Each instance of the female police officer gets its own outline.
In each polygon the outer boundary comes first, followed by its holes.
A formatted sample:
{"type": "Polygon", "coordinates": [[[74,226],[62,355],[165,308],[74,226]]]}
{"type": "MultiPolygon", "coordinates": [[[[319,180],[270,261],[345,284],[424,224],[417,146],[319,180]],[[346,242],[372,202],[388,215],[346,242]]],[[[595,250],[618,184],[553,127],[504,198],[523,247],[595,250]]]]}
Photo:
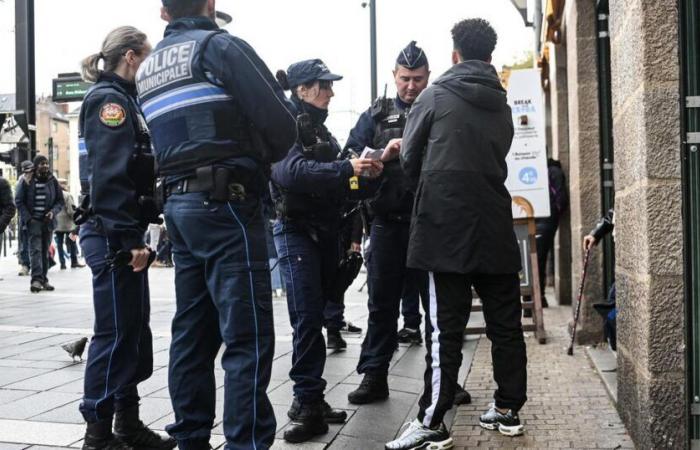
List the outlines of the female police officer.
{"type": "Polygon", "coordinates": [[[150,251],[144,244],[143,237],[148,221],[156,220],[147,195],[153,195],[146,186],[154,186],[154,173],[148,132],[136,102],[135,75],[139,66],[152,50],[146,35],[133,27],[119,27],[108,34],[99,53],[83,60],[83,78],[97,82],[86,95],[80,114],[81,183],[84,194],[88,195],[89,212],[80,232],[81,244],[93,276],[93,294],[95,315],[94,334],[89,350],[84,382],[84,396],[79,408],[88,425],[82,449],[170,449],[176,445],[175,440],[164,438],[147,428],[139,419],[139,398],[136,385],[151,376],[153,363],[152,337],[149,325],[150,305],[147,271],[150,251]],[[116,255],[126,256],[126,264],[118,264],[116,255]],[[104,64],[104,71],[97,69],[100,59],[104,64]],[[114,434],[111,428],[114,416],[114,434]]]}
{"type": "Polygon", "coordinates": [[[288,290],[287,298],[291,324],[294,330],[291,378],[294,382],[294,401],[288,413],[293,422],[284,433],[285,441],[302,442],[328,431],[328,423],[343,423],[346,418],[346,412],[332,409],[324,400],[325,381],[322,377],[326,357],[325,342],[322,334],[323,314],[326,301],[331,298],[339,259],[339,232],[342,209],[349,191],[351,179],[365,172],[378,176],[381,171],[381,163],[365,159],[337,160],[341,148],[324,124],[328,114],[328,105],[333,96],[332,83],[342,77],[331,73],[320,58],[293,63],[286,72],[280,71],[277,76],[282,87],[292,91],[291,99],[298,112],[299,140],[284,160],[272,166],[272,194],[279,219],[274,228],[274,238],[279,258],[281,271],[288,290]]]}

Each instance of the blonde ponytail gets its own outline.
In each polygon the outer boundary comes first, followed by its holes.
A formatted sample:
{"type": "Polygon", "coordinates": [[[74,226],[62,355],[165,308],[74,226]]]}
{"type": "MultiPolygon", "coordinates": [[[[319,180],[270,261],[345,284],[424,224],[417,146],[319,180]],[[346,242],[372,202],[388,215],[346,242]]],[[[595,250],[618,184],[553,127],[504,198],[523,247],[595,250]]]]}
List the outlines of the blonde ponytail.
{"type": "Polygon", "coordinates": [[[96,82],[98,79],[101,72],[103,72],[99,68],[99,61],[101,58],[101,53],[96,53],[82,60],[81,67],[82,73],[82,77],[85,81],[92,82],[96,82]]]}
{"type": "Polygon", "coordinates": [[[104,71],[113,72],[117,67],[124,56],[129,50],[133,50],[137,55],[141,55],[146,46],[147,40],[147,36],[142,32],[134,27],[128,26],[123,26],[113,30],[108,34],[103,43],[101,52],[89,56],[82,61],[82,75],[85,80],[93,82],[97,80],[102,72],[99,68],[99,61],[103,59],[104,65],[104,71]]]}

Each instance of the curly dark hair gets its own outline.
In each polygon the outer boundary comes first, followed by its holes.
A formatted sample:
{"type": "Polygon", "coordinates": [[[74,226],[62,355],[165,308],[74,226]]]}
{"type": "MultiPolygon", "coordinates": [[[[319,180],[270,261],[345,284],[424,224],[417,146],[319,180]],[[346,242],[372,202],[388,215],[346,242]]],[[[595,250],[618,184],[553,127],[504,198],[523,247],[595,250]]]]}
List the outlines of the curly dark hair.
{"type": "Polygon", "coordinates": [[[184,17],[195,16],[201,12],[207,0],[164,0],[163,4],[172,18],[177,19],[184,17]]]}
{"type": "Polygon", "coordinates": [[[458,51],[463,60],[476,60],[489,61],[496,46],[498,37],[495,31],[488,21],[480,18],[473,18],[460,21],[452,28],[452,33],[454,49],[458,51]]]}

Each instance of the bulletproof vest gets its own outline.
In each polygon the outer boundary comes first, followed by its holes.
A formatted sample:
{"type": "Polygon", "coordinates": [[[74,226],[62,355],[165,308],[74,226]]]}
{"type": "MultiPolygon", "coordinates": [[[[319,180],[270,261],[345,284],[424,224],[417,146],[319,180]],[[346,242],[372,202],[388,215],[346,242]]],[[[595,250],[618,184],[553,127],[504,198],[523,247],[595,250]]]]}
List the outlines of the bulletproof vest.
{"type": "MultiPolygon", "coordinates": [[[[279,186],[274,186],[276,197],[276,209],[279,216],[287,218],[302,218],[311,221],[325,221],[337,218],[340,207],[343,203],[344,197],[335,192],[331,192],[307,194],[297,193],[284,189],[279,186]]],[[[303,148],[303,154],[306,159],[310,159],[320,162],[331,162],[337,160],[341,149],[336,139],[330,134],[325,126],[321,125],[315,128],[314,132],[318,143],[303,148]]]]}
{"type": "MultiPolygon", "coordinates": [[[[121,93],[128,99],[130,106],[127,111],[134,127],[134,134],[135,136],[133,160],[145,155],[151,155],[151,139],[149,131],[144,118],[139,107],[130,95],[117,83],[109,81],[100,81],[91,87],[85,95],[84,102],[94,93],[100,90],[107,89],[112,89],[121,93]]],[[[79,128],[79,176],[81,188],[81,198],[89,195],[90,189],[90,178],[88,158],[88,149],[84,138],[85,120],[85,109],[83,108],[80,113],[79,128]]],[[[141,180],[148,182],[153,182],[153,180],[141,180]]]]}
{"type": "Polygon", "coordinates": [[[376,124],[373,139],[373,148],[378,149],[384,149],[391,139],[400,138],[402,137],[406,122],[406,116],[408,111],[400,111],[397,107],[394,99],[386,98],[381,98],[376,101],[371,110],[372,116],[376,124]]]}
{"type": "Polygon", "coordinates": [[[249,125],[237,106],[232,96],[224,87],[223,83],[204,68],[203,59],[211,39],[224,31],[189,30],[167,36],[141,65],[136,77],[140,104],[152,135],[154,147],[161,174],[166,176],[191,172],[196,168],[237,156],[256,156],[250,142],[249,125]]]}
{"type": "MultiPolygon", "coordinates": [[[[366,202],[372,215],[389,216],[402,216],[403,221],[410,215],[413,204],[413,196],[406,187],[405,178],[398,159],[385,163],[381,182],[374,197],[366,202]]],[[[381,98],[376,101],[371,110],[372,117],[375,123],[375,127],[373,139],[373,149],[384,149],[391,139],[402,138],[406,122],[406,117],[408,110],[401,111],[396,105],[395,100],[390,98],[381,98]]]]}

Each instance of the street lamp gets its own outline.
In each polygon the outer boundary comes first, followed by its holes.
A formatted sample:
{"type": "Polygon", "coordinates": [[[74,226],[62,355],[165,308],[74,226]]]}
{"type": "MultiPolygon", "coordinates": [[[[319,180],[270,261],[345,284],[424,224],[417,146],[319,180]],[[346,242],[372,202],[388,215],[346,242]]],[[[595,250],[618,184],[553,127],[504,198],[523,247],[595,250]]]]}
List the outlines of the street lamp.
{"type": "Polygon", "coordinates": [[[529,0],[510,0],[511,4],[515,7],[520,14],[526,27],[532,27],[535,35],[535,54],[538,54],[540,50],[542,26],[542,0],[532,0],[533,4],[533,13],[534,21],[530,22],[528,19],[528,6],[529,0]]]}
{"type": "Polygon", "coordinates": [[[365,9],[368,5],[370,9],[370,54],[371,62],[370,60],[371,68],[371,102],[373,103],[377,97],[377,41],[376,18],[376,0],[370,0],[367,2],[362,2],[361,5],[365,9]]]}
{"type": "Polygon", "coordinates": [[[217,25],[221,28],[231,23],[233,19],[230,15],[221,11],[216,11],[215,16],[217,25]]]}
{"type": "Polygon", "coordinates": [[[512,5],[516,8],[522,17],[523,20],[526,27],[529,27],[533,25],[533,23],[528,21],[528,8],[527,6],[528,0],[510,0],[512,5]]]}

